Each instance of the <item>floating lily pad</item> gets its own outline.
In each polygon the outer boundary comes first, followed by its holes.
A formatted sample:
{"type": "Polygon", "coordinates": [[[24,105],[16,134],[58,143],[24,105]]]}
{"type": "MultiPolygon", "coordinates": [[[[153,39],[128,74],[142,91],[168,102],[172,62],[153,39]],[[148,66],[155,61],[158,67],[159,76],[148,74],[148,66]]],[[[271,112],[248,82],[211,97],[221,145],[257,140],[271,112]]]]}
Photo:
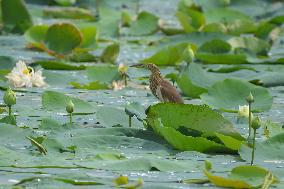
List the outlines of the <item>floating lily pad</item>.
{"type": "Polygon", "coordinates": [[[218,39],[216,39],[206,42],[198,48],[198,52],[213,53],[213,54],[226,53],[230,52],[231,48],[231,45],[228,43],[222,40],[218,39]]]}
{"type": "Polygon", "coordinates": [[[75,4],[76,2],[76,0],[54,0],[56,3],[62,6],[70,6],[75,4]]]}
{"type": "Polygon", "coordinates": [[[243,105],[247,104],[246,99],[250,92],[251,92],[254,97],[254,102],[252,105],[252,110],[256,112],[261,112],[266,111],[270,109],[272,105],[272,97],[267,89],[259,86],[256,86],[246,81],[238,79],[225,79],[224,81],[220,81],[216,83],[209,88],[207,93],[201,95],[202,101],[210,106],[226,111],[237,111],[239,106],[239,105],[243,105]]]}
{"type": "Polygon", "coordinates": [[[32,65],[40,65],[42,68],[52,70],[82,70],[86,69],[86,66],[82,65],[80,65],[78,66],[73,64],[73,65],[69,63],[70,64],[66,63],[57,61],[35,61],[37,62],[33,62],[32,65]]]}
{"type": "Polygon", "coordinates": [[[183,135],[183,134],[171,127],[164,127],[160,120],[155,120],[151,123],[151,127],[157,134],[161,136],[176,149],[186,151],[194,151],[211,153],[224,152],[222,153],[230,152],[232,152],[231,151],[221,144],[219,144],[215,142],[202,137],[196,137],[183,135]]]}
{"type": "MultiPolygon", "coordinates": [[[[284,149],[284,133],[279,133],[279,134],[272,137],[263,142],[257,143],[259,142],[256,143],[255,154],[255,162],[262,162],[273,163],[276,161],[282,161],[284,158],[284,154],[282,153],[284,149]]],[[[249,162],[251,161],[251,154],[252,148],[251,148],[246,145],[242,145],[242,146],[239,152],[242,159],[243,159],[249,162]]]]}
{"type": "Polygon", "coordinates": [[[73,101],[74,105],[74,113],[93,113],[94,111],[94,107],[87,102],[84,101],[78,98],[73,98],[66,95],[65,94],[53,91],[45,91],[42,95],[42,105],[44,109],[57,112],[66,112],[65,108],[66,108],[67,103],[71,100],[73,101]]]}
{"type": "Polygon", "coordinates": [[[14,33],[24,33],[27,29],[33,25],[33,22],[31,17],[27,9],[24,1],[22,0],[2,0],[1,3],[1,7],[2,19],[4,27],[4,30],[14,33]]]}
{"type": "Polygon", "coordinates": [[[103,62],[110,63],[114,64],[119,54],[120,49],[120,45],[117,43],[113,43],[115,44],[112,44],[106,47],[102,53],[100,59],[103,62]]]}
{"type": "Polygon", "coordinates": [[[44,38],[48,29],[48,25],[36,25],[32,27],[31,27],[26,31],[24,35],[27,42],[34,47],[41,49],[42,49],[42,43],[44,42],[44,38]]]}
{"type": "Polygon", "coordinates": [[[206,90],[216,82],[222,80],[223,80],[228,76],[221,74],[214,74],[207,72],[202,69],[201,65],[194,63],[192,63],[184,69],[181,73],[177,81],[178,84],[184,94],[193,98],[197,98],[203,93],[208,91],[206,90]]]}
{"type": "Polygon", "coordinates": [[[227,8],[219,8],[215,9],[212,9],[205,12],[204,14],[206,18],[206,22],[209,23],[222,22],[226,23],[230,22],[229,23],[236,20],[248,20],[252,19],[248,16],[236,10],[231,9],[227,8]]]}
{"type": "Polygon", "coordinates": [[[61,23],[59,24],[55,24],[49,27],[45,36],[45,38],[44,42],[46,46],[49,50],[53,51],[57,54],[62,54],[64,55],[69,54],[77,47],[79,47],[82,42],[82,35],[79,29],[75,26],[71,24],[65,23],[61,23]]]}
{"type": "Polygon", "coordinates": [[[158,17],[148,12],[144,11],[140,13],[139,14],[136,21],[131,24],[127,33],[129,35],[139,36],[142,35],[149,35],[154,33],[158,31],[159,28],[158,23],[158,17]]]}
{"type": "MultiPolygon", "coordinates": [[[[129,117],[125,112],[125,110],[121,108],[117,108],[108,106],[104,106],[99,108],[96,117],[97,115],[97,121],[105,127],[113,127],[111,126],[120,127],[129,127],[129,117]],[[110,115],[112,116],[109,116],[110,115]]],[[[132,127],[137,128],[142,128],[143,126],[143,124],[134,117],[132,120],[132,127]]]]}
{"type": "Polygon", "coordinates": [[[93,15],[91,11],[83,8],[75,7],[58,7],[56,8],[47,8],[43,10],[43,13],[45,17],[56,18],[73,19],[79,19],[92,20],[96,20],[95,16],[93,15]]]}
{"type": "Polygon", "coordinates": [[[226,135],[231,136],[237,139],[242,140],[243,139],[237,131],[233,127],[232,123],[224,118],[223,116],[209,108],[208,106],[202,105],[181,104],[167,103],[160,103],[149,108],[146,113],[147,115],[147,120],[148,124],[153,125],[154,120],[161,119],[162,124],[166,127],[170,127],[176,129],[180,129],[184,128],[189,131],[197,131],[201,133],[201,134],[210,135],[214,136],[217,132],[226,135]]]}
{"type": "Polygon", "coordinates": [[[204,173],[212,183],[216,185],[216,186],[230,188],[254,188],[264,186],[268,184],[267,188],[268,187],[273,183],[277,182],[277,180],[273,174],[269,171],[261,167],[255,166],[240,166],[232,169],[228,177],[216,176],[217,175],[211,173],[210,170],[204,170],[204,173]]]}
{"type": "Polygon", "coordinates": [[[91,81],[98,81],[102,83],[110,83],[115,80],[118,80],[120,77],[120,75],[118,71],[118,67],[113,65],[102,65],[98,66],[88,67],[87,71],[88,79],[91,81]]]}
{"type": "Polygon", "coordinates": [[[183,56],[184,50],[188,48],[191,45],[187,43],[180,43],[180,44],[172,46],[168,46],[160,50],[150,57],[143,60],[142,62],[147,63],[152,63],[158,65],[174,65],[182,61],[183,60],[183,56]]]}
{"type": "Polygon", "coordinates": [[[95,90],[110,89],[110,86],[104,83],[100,83],[99,81],[95,81],[87,84],[81,84],[76,82],[72,82],[70,83],[74,88],[79,89],[95,90]]]}

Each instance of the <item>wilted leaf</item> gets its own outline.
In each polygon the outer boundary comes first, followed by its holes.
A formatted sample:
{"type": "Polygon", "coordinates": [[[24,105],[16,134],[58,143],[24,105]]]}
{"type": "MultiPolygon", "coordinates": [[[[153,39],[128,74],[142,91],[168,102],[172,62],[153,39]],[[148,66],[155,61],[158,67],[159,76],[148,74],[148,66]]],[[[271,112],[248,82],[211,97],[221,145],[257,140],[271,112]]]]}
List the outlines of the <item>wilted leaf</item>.
{"type": "Polygon", "coordinates": [[[226,177],[217,176],[213,174],[208,170],[204,170],[204,173],[212,183],[216,185],[216,186],[230,188],[238,188],[242,189],[247,188],[255,188],[263,186],[265,182],[266,178],[266,176],[270,174],[272,176],[271,178],[272,182],[269,185],[273,183],[277,182],[277,180],[273,174],[269,171],[261,167],[255,166],[240,166],[232,169],[230,174],[226,177]]]}
{"type": "Polygon", "coordinates": [[[40,142],[36,139],[38,138],[29,137],[27,136],[26,138],[31,141],[31,144],[36,147],[37,147],[37,148],[39,152],[44,154],[45,156],[47,153],[47,151],[45,147],[41,144],[42,142],[43,141],[40,142]]]}

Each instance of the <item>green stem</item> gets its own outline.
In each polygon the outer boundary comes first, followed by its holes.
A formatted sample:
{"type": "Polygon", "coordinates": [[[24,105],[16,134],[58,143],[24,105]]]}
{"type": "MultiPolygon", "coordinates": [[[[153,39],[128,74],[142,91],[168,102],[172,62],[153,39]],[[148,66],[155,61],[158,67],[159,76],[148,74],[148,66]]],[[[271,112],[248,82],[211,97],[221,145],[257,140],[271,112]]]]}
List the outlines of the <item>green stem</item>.
{"type": "Polygon", "coordinates": [[[126,87],[127,85],[127,76],[124,74],[123,78],[124,76],[124,83],[126,87]]]}
{"type": "Polygon", "coordinates": [[[69,114],[70,118],[70,125],[72,125],[72,113],[69,114]]]}
{"type": "Polygon", "coordinates": [[[132,118],[133,117],[129,116],[129,127],[133,126],[132,125],[132,118]]]}
{"type": "Polygon", "coordinates": [[[253,142],[252,156],[251,162],[251,166],[252,166],[254,161],[255,147],[255,141],[256,133],[256,129],[254,129],[253,142]]]}
{"type": "Polygon", "coordinates": [[[96,17],[98,20],[100,16],[99,3],[100,5],[99,1],[101,0],[96,0],[96,17]]]}
{"type": "Polygon", "coordinates": [[[252,113],[251,112],[251,102],[249,102],[249,138],[251,135],[251,120],[252,122],[251,117],[252,113]]]}
{"type": "Polygon", "coordinates": [[[11,106],[8,106],[8,111],[10,117],[12,113],[11,106]]]}
{"type": "Polygon", "coordinates": [[[138,15],[139,14],[140,6],[140,0],[137,0],[136,7],[136,14],[138,15]]]}

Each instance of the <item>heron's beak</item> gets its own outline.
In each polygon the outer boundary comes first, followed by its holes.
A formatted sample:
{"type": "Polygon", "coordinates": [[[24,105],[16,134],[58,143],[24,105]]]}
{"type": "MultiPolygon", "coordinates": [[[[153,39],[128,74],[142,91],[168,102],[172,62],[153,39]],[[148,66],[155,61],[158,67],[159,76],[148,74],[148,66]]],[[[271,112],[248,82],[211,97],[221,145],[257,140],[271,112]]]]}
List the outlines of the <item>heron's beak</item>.
{"type": "Polygon", "coordinates": [[[133,64],[135,65],[131,65],[130,67],[141,68],[145,68],[146,66],[146,64],[133,64]]]}

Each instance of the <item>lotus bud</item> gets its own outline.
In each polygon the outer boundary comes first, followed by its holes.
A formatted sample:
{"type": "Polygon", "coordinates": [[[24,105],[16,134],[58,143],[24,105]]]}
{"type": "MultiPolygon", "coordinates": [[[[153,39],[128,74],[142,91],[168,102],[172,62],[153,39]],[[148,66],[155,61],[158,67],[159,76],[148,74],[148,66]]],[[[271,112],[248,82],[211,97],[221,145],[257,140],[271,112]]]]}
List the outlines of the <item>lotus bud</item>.
{"type": "Polygon", "coordinates": [[[128,69],[128,66],[124,65],[125,64],[120,63],[118,67],[119,74],[120,72],[122,75],[127,73],[128,69]]]}
{"type": "Polygon", "coordinates": [[[251,91],[249,95],[246,99],[246,101],[249,103],[253,103],[254,102],[254,98],[252,94],[251,95],[251,91]]]}
{"type": "Polygon", "coordinates": [[[183,52],[183,56],[184,60],[188,63],[191,63],[193,60],[195,56],[194,52],[190,46],[183,52]]]}
{"type": "Polygon", "coordinates": [[[244,118],[249,118],[249,112],[250,114],[249,110],[249,106],[247,105],[243,105],[245,106],[239,106],[238,116],[239,118],[246,117],[244,118]]]}
{"type": "Polygon", "coordinates": [[[16,95],[14,91],[10,88],[8,88],[5,93],[3,98],[4,102],[7,106],[11,106],[15,104],[16,104],[16,95]]]}
{"type": "Polygon", "coordinates": [[[254,130],[259,129],[261,125],[261,121],[259,117],[258,116],[254,119],[253,120],[251,126],[254,130]]]}
{"type": "Polygon", "coordinates": [[[73,100],[70,100],[67,105],[66,107],[66,111],[69,113],[73,113],[74,109],[74,105],[72,101],[73,100]]]}

